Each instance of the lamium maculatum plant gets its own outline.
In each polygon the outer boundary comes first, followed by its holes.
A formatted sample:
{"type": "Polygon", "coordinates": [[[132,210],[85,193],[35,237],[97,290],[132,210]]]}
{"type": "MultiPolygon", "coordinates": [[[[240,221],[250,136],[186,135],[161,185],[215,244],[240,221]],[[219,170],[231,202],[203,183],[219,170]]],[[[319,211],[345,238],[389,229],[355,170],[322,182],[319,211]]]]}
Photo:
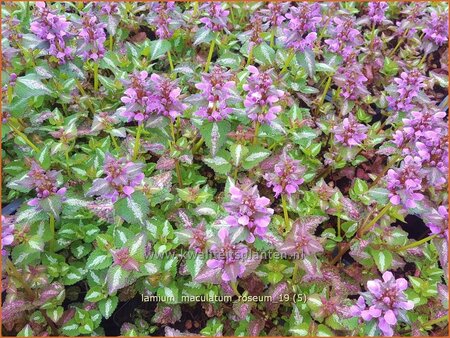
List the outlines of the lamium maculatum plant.
{"type": "Polygon", "coordinates": [[[444,336],[448,335],[448,7],[446,2],[42,2],[6,2],[2,3],[2,336],[444,336]]]}

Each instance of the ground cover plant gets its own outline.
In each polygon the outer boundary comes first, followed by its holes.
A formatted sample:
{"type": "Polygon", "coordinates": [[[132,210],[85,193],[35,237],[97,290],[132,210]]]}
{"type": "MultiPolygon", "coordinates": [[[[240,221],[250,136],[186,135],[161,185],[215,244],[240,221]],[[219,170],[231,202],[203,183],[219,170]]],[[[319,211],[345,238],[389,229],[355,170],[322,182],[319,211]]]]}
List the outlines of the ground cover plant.
{"type": "Polygon", "coordinates": [[[448,161],[448,4],[443,2],[249,3],[209,3],[3,2],[2,11],[2,334],[24,336],[157,335],[347,336],[446,335],[448,331],[448,204],[447,183],[448,161]]]}

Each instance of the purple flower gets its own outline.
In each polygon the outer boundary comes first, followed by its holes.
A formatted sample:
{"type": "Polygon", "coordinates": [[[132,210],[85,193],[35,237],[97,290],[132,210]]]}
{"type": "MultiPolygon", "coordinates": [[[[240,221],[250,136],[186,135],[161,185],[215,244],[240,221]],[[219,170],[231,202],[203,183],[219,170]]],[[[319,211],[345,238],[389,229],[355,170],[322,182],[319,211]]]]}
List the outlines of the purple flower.
{"type": "Polygon", "coordinates": [[[235,82],[231,80],[232,76],[231,71],[224,71],[220,66],[215,66],[210,73],[206,73],[202,75],[202,81],[194,86],[201,91],[201,106],[195,114],[210,121],[219,121],[224,119],[233,111],[229,106],[228,99],[230,98],[232,90],[235,88],[235,82]]]}
{"type": "Polygon", "coordinates": [[[18,183],[20,185],[28,189],[35,189],[36,193],[36,198],[31,199],[27,204],[34,207],[38,207],[40,200],[56,194],[56,195],[63,196],[65,195],[67,189],[65,187],[59,188],[59,184],[57,179],[61,171],[51,170],[44,170],[37,162],[33,161],[31,164],[31,168],[26,177],[18,183]]]}
{"type": "Polygon", "coordinates": [[[101,219],[111,224],[114,224],[114,206],[111,200],[99,198],[94,201],[89,203],[88,202],[87,209],[88,209],[101,219]]]}
{"type": "Polygon", "coordinates": [[[106,40],[106,31],[105,33],[106,24],[99,22],[96,16],[92,13],[85,13],[81,21],[81,27],[79,35],[83,40],[83,42],[79,49],[84,60],[91,60],[96,61],[104,57],[105,51],[104,43],[106,40]]]}
{"type": "Polygon", "coordinates": [[[378,24],[382,23],[385,18],[385,13],[388,8],[389,7],[387,2],[369,2],[368,4],[369,10],[368,14],[370,19],[373,23],[378,24]]]}
{"type": "Polygon", "coordinates": [[[296,221],[294,223],[284,242],[277,244],[277,250],[281,253],[292,255],[310,256],[323,251],[323,247],[319,239],[314,234],[315,228],[327,218],[322,216],[310,216],[308,217],[303,217],[296,221]]]}
{"type": "Polygon", "coordinates": [[[397,84],[396,89],[392,96],[388,96],[387,99],[390,108],[391,108],[395,111],[408,111],[414,108],[413,100],[417,97],[422,88],[424,88],[424,83],[425,77],[418,70],[414,69],[407,72],[402,72],[399,78],[395,78],[394,81],[397,84]]]}
{"type": "Polygon", "coordinates": [[[394,332],[393,328],[397,323],[399,319],[405,318],[406,311],[411,310],[414,306],[414,302],[407,300],[404,292],[408,287],[408,282],[403,278],[396,279],[391,272],[388,271],[383,274],[383,281],[378,279],[369,281],[367,283],[368,292],[363,293],[359,298],[356,304],[350,308],[350,316],[360,316],[365,322],[374,319],[378,321],[378,326],[384,335],[389,336],[393,336],[394,332]]]}
{"type": "Polygon", "coordinates": [[[292,159],[288,154],[284,151],[281,155],[277,164],[275,164],[273,172],[267,173],[264,176],[264,178],[267,182],[267,186],[272,188],[275,194],[275,197],[278,197],[281,193],[289,196],[297,191],[299,187],[304,181],[302,177],[306,169],[300,165],[300,161],[292,159]]]}
{"type": "Polygon", "coordinates": [[[148,108],[151,112],[161,115],[169,117],[173,120],[182,115],[187,106],[179,100],[181,89],[177,86],[175,81],[172,81],[165,77],[155,74],[151,74],[151,81],[152,95],[149,97],[148,108]]]}
{"type": "Polygon", "coordinates": [[[175,29],[181,25],[179,20],[180,15],[177,10],[176,3],[172,1],[166,2],[152,2],[150,5],[150,11],[148,19],[149,23],[155,27],[156,27],[155,33],[159,39],[168,39],[172,37],[175,29]]]}
{"type": "Polygon", "coordinates": [[[129,255],[129,249],[130,248],[126,247],[121,249],[116,250],[112,250],[112,254],[114,262],[113,264],[115,265],[119,265],[122,269],[129,271],[139,271],[139,263],[133,258],[129,255]]]}
{"type": "Polygon", "coordinates": [[[343,120],[341,125],[336,125],[333,129],[334,135],[335,133],[335,138],[337,142],[350,147],[355,146],[361,145],[362,141],[364,141],[367,137],[368,127],[363,124],[357,122],[354,116],[350,114],[348,117],[343,120]]]}
{"type": "Polygon", "coordinates": [[[125,85],[129,85],[129,88],[125,90],[124,95],[121,100],[125,105],[125,111],[121,112],[123,116],[128,118],[128,121],[135,120],[140,123],[147,117],[147,105],[149,98],[150,94],[148,90],[148,74],[145,70],[140,72],[136,72],[130,75],[130,81],[124,81],[125,85]]]}
{"type": "MultiPolygon", "coordinates": [[[[152,319],[152,322],[160,324],[164,326],[168,324],[174,324],[181,319],[182,315],[180,306],[177,304],[173,305],[169,305],[162,303],[158,303],[158,304],[155,310],[155,313],[152,319]]],[[[147,322],[146,325],[148,325],[147,322]]]]}
{"type": "Polygon", "coordinates": [[[423,200],[424,196],[422,193],[422,173],[421,171],[422,165],[419,157],[406,156],[400,168],[396,169],[389,169],[386,176],[387,184],[387,188],[390,192],[389,197],[392,204],[397,205],[401,204],[406,208],[412,208],[416,207],[416,202],[423,200]]]}
{"type": "Polygon", "coordinates": [[[257,121],[261,123],[270,124],[275,119],[282,108],[276,104],[285,93],[281,90],[276,89],[273,85],[271,70],[264,71],[260,72],[255,66],[249,66],[248,69],[251,75],[249,77],[246,84],[243,85],[243,89],[248,92],[244,101],[244,105],[247,111],[249,118],[253,121],[257,121]]]}
{"type": "Polygon", "coordinates": [[[247,247],[243,244],[234,242],[230,237],[229,231],[225,228],[221,228],[218,233],[218,235],[210,249],[215,258],[209,259],[206,264],[207,269],[214,275],[218,275],[220,280],[226,282],[234,282],[244,274],[246,268],[245,261],[245,257],[248,251],[247,247]]]}
{"type": "Polygon", "coordinates": [[[105,160],[103,169],[106,174],[106,178],[101,178],[95,179],[91,188],[86,194],[86,196],[100,196],[104,198],[110,199],[113,203],[116,202],[119,197],[130,197],[135,190],[134,187],[141,185],[145,175],[142,172],[144,165],[140,163],[135,163],[128,161],[124,158],[116,159],[111,155],[107,153],[105,160]]]}
{"type": "Polygon", "coordinates": [[[102,2],[98,5],[100,5],[100,13],[103,15],[111,15],[118,14],[119,10],[118,9],[118,5],[117,3],[107,2],[102,2]]]}
{"type": "Polygon", "coordinates": [[[206,230],[204,221],[202,222],[195,227],[191,224],[190,220],[183,229],[177,231],[177,236],[182,244],[189,244],[189,249],[193,249],[196,253],[200,253],[205,250],[207,242],[206,230]]]}
{"type": "Polygon", "coordinates": [[[205,24],[205,27],[213,31],[220,31],[226,28],[228,19],[229,11],[224,9],[221,2],[208,2],[200,6],[200,10],[206,12],[203,17],[199,20],[201,23],[205,24]]]}
{"type": "Polygon", "coordinates": [[[439,206],[436,211],[436,209],[431,209],[431,211],[423,216],[426,225],[430,230],[432,234],[438,234],[442,237],[446,238],[448,241],[448,209],[447,204],[439,206]]]}
{"type": "Polygon", "coordinates": [[[246,185],[240,189],[235,186],[230,187],[231,201],[223,206],[229,214],[224,220],[232,227],[244,226],[248,231],[247,241],[250,243],[254,242],[256,236],[260,238],[264,238],[273,213],[273,209],[266,207],[271,204],[269,199],[265,197],[260,197],[257,186],[246,185]]]}
{"type": "Polygon", "coordinates": [[[366,87],[364,83],[368,80],[362,73],[362,69],[360,64],[355,61],[353,62],[347,62],[345,66],[341,66],[334,77],[335,83],[341,87],[341,96],[347,99],[352,100],[356,100],[361,97],[363,97],[370,94],[366,87]]]}
{"type": "Polygon", "coordinates": [[[448,40],[448,13],[446,12],[439,14],[433,11],[431,14],[431,19],[427,20],[425,28],[422,30],[425,34],[425,38],[432,41],[439,46],[444,45],[448,40]]]}
{"type": "Polygon", "coordinates": [[[57,58],[60,64],[64,64],[68,60],[72,59],[72,49],[66,46],[66,41],[70,36],[69,32],[70,28],[70,23],[66,21],[65,17],[61,15],[56,15],[46,6],[45,2],[36,2],[37,17],[30,25],[30,30],[38,37],[43,40],[47,41],[50,45],[48,50],[49,54],[57,58]]]}
{"type": "Polygon", "coordinates": [[[11,246],[14,240],[14,217],[8,216],[4,216],[2,215],[1,223],[2,231],[2,235],[1,248],[2,256],[4,256],[8,255],[8,251],[7,251],[6,247],[11,246]]]}
{"type": "Polygon", "coordinates": [[[333,25],[329,25],[329,31],[332,38],[324,40],[329,47],[329,51],[341,54],[342,55],[347,55],[349,50],[348,47],[353,47],[358,46],[361,42],[361,35],[359,31],[354,28],[355,23],[351,18],[341,17],[334,17],[332,21],[333,25]]]}
{"type": "Polygon", "coordinates": [[[260,10],[259,13],[262,19],[263,23],[263,27],[266,31],[272,28],[280,27],[286,19],[284,15],[287,11],[289,7],[289,2],[268,2],[267,7],[260,10]]]}
{"type": "Polygon", "coordinates": [[[289,11],[285,16],[288,21],[287,27],[283,29],[283,36],[279,39],[285,44],[286,48],[290,48],[297,52],[301,52],[312,48],[317,36],[316,30],[318,25],[322,20],[320,9],[320,5],[316,3],[311,4],[311,3],[302,2],[290,7],[289,11]]]}

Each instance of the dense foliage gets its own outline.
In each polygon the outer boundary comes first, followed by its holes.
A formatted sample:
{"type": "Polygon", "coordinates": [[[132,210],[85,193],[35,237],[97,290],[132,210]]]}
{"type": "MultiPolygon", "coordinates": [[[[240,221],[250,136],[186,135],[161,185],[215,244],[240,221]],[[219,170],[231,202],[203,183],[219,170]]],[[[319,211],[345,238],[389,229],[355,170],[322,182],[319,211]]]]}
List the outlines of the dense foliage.
{"type": "Polygon", "coordinates": [[[444,3],[351,3],[219,3],[164,3],[4,2],[2,8],[2,205],[2,329],[4,335],[273,335],[293,336],[446,335],[448,328],[448,206],[447,179],[448,167],[448,5],[444,3]]]}

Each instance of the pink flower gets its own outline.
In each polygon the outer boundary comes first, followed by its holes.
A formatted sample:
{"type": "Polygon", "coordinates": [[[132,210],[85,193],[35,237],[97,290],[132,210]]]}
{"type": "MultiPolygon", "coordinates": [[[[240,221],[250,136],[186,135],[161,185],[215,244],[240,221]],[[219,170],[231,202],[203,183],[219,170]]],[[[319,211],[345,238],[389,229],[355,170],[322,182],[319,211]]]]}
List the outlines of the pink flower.
{"type": "Polygon", "coordinates": [[[340,143],[351,147],[361,145],[362,141],[364,141],[367,137],[367,133],[368,127],[363,124],[357,122],[353,115],[349,115],[349,117],[343,119],[342,125],[336,125],[333,129],[336,141],[340,143]]]}
{"type": "Polygon", "coordinates": [[[267,182],[267,186],[272,188],[275,194],[275,197],[278,197],[281,193],[289,196],[296,192],[301,184],[304,182],[303,178],[301,177],[305,171],[305,168],[299,165],[300,161],[292,159],[285,151],[281,155],[278,162],[274,167],[274,172],[264,174],[264,178],[267,182]]]}
{"type": "Polygon", "coordinates": [[[231,201],[224,205],[225,209],[229,214],[225,220],[229,225],[235,227],[242,226],[246,228],[249,233],[248,234],[247,241],[250,243],[254,242],[256,236],[260,238],[264,238],[273,213],[273,209],[266,207],[271,204],[269,199],[265,197],[260,197],[257,186],[252,186],[246,185],[241,189],[235,186],[230,187],[231,201]]]}
{"type": "Polygon", "coordinates": [[[360,316],[365,322],[374,319],[378,321],[378,326],[384,335],[389,336],[393,336],[394,332],[393,328],[397,323],[399,319],[404,318],[407,310],[411,310],[414,306],[414,302],[407,300],[404,292],[408,287],[408,283],[406,279],[402,278],[396,279],[391,272],[388,271],[383,274],[383,280],[376,279],[367,282],[367,286],[368,292],[363,293],[355,305],[350,308],[350,316],[360,316]]]}

